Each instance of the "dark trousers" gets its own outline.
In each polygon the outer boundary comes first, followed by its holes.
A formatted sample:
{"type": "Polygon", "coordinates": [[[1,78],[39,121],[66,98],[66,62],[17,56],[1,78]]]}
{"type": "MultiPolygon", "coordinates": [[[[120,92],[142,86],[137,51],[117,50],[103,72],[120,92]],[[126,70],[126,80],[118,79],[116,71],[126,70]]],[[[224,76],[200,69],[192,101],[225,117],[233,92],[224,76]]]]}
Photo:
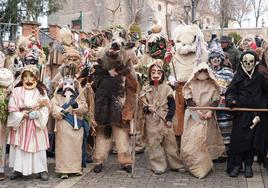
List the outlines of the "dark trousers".
{"type": "Polygon", "coordinates": [[[244,162],[244,165],[247,166],[252,166],[254,159],[254,154],[255,154],[254,150],[250,150],[242,153],[238,153],[234,155],[234,166],[242,166],[242,162],[244,162]]]}

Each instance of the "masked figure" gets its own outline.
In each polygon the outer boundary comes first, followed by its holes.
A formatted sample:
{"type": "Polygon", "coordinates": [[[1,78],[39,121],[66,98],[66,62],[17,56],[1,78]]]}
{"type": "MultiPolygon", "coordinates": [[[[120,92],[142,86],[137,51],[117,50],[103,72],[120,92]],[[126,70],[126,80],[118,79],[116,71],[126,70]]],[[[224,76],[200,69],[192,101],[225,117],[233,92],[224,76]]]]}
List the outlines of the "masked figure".
{"type": "Polygon", "coordinates": [[[12,71],[14,62],[14,59],[17,57],[16,52],[16,46],[15,42],[10,41],[8,44],[8,46],[6,50],[6,57],[4,67],[10,70],[11,71],[12,71]]]}
{"type": "MultiPolygon", "coordinates": [[[[253,176],[252,166],[255,153],[258,154],[258,163],[266,163],[265,159],[267,151],[267,123],[268,125],[267,114],[263,112],[234,112],[233,126],[232,130],[230,148],[230,153],[228,159],[227,171],[231,177],[238,177],[243,161],[245,166],[244,175],[248,178],[253,176]]],[[[231,108],[235,107],[246,108],[267,108],[267,101],[268,83],[263,73],[259,71],[258,59],[256,53],[252,51],[245,51],[241,56],[240,65],[231,83],[226,92],[226,105],[231,108]]]]}
{"type": "Polygon", "coordinates": [[[123,30],[118,32],[114,39],[107,47],[104,52],[105,52],[99,61],[97,66],[95,66],[94,80],[93,87],[95,91],[95,119],[97,123],[96,150],[95,148],[94,159],[97,164],[94,169],[94,172],[98,173],[102,171],[104,161],[107,159],[111,145],[112,135],[114,139],[117,151],[118,162],[123,165],[123,169],[130,173],[132,161],[129,151],[129,136],[128,136],[130,121],[132,121],[134,117],[135,106],[136,102],[137,82],[133,65],[133,61],[136,59],[131,55],[135,53],[130,49],[128,49],[126,43],[126,32],[123,30]]]}
{"type": "Polygon", "coordinates": [[[48,119],[50,102],[47,96],[45,86],[38,80],[39,76],[38,69],[33,65],[28,65],[23,69],[20,82],[16,85],[12,92],[8,105],[9,113],[7,124],[9,128],[8,143],[10,146],[9,165],[14,171],[10,178],[14,179],[21,175],[26,176],[39,173],[42,180],[48,180],[46,150],[49,146],[47,129],[46,126],[48,119]]]}
{"type": "MultiPolygon", "coordinates": [[[[181,141],[181,153],[182,159],[185,163],[186,166],[193,175],[199,178],[204,178],[213,167],[212,160],[216,159],[221,156],[225,149],[222,136],[218,127],[214,111],[209,110],[205,110],[191,111],[187,109],[185,113],[185,124],[181,141]]],[[[186,101],[187,106],[195,106],[199,107],[208,106],[217,106],[220,99],[220,88],[218,84],[214,75],[209,67],[206,63],[201,63],[197,65],[183,89],[183,94],[186,101]]]]}
{"type": "Polygon", "coordinates": [[[173,56],[171,62],[169,63],[170,69],[169,83],[176,89],[176,94],[175,98],[176,102],[176,114],[178,122],[176,126],[174,127],[176,136],[180,136],[183,132],[184,118],[185,104],[183,96],[183,87],[188,80],[196,64],[196,59],[200,59],[202,63],[203,62],[207,62],[208,54],[204,40],[203,34],[202,33],[198,26],[194,25],[180,25],[175,29],[173,38],[174,42],[174,46],[172,52],[173,56]]]}
{"type": "Polygon", "coordinates": [[[87,105],[83,93],[80,94],[81,91],[79,82],[75,80],[75,71],[70,67],[66,67],[62,69],[62,75],[63,79],[56,90],[53,97],[51,101],[52,105],[52,115],[55,119],[56,123],[55,132],[56,139],[55,146],[56,166],[55,169],[56,173],[60,173],[60,177],[63,179],[67,178],[71,174],[82,175],[82,167],[86,167],[86,145],[87,137],[89,133],[89,127],[88,123],[84,120],[84,116],[87,111],[87,105]]]}
{"type": "Polygon", "coordinates": [[[175,101],[173,95],[173,91],[171,87],[164,82],[163,60],[155,60],[149,68],[150,83],[144,86],[140,93],[141,99],[148,105],[144,105],[145,118],[146,134],[148,142],[148,147],[149,161],[152,169],[155,174],[161,174],[165,172],[167,168],[168,164],[171,169],[177,171],[184,170],[183,165],[180,160],[179,154],[177,150],[177,145],[175,136],[172,124],[173,117],[175,113],[175,101]],[[163,118],[162,120],[156,113],[160,114],[163,118]]]}

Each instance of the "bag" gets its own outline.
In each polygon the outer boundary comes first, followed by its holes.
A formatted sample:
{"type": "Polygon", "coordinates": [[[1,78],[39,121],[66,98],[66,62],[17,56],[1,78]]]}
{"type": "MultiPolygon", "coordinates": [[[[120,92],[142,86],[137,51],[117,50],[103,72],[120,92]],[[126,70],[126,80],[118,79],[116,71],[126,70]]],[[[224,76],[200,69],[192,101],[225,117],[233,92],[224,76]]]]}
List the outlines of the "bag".
{"type": "Polygon", "coordinates": [[[181,157],[185,165],[192,174],[196,177],[200,179],[205,177],[212,169],[213,168],[213,164],[209,153],[206,144],[206,132],[207,126],[208,125],[199,123],[197,124],[191,124],[192,121],[190,120],[191,116],[189,115],[189,111],[187,115],[187,111],[186,109],[184,131],[181,140],[181,157]]]}

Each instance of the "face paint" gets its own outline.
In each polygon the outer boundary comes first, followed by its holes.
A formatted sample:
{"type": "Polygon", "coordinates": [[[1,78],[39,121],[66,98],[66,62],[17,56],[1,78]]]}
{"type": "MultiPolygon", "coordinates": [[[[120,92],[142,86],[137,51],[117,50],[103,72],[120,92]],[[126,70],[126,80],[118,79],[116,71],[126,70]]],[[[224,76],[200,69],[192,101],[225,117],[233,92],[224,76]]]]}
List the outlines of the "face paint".
{"type": "Polygon", "coordinates": [[[255,65],[255,57],[251,54],[246,54],[245,56],[244,54],[242,61],[242,65],[245,70],[249,72],[252,70],[255,65]]]}
{"type": "Polygon", "coordinates": [[[37,81],[33,73],[29,71],[25,71],[23,74],[22,78],[22,82],[25,89],[30,90],[34,89],[37,85],[37,81]]]}
{"type": "Polygon", "coordinates": [[[155,65],[154,65],[151,70],[151,80],[153,81],[155,86],[157,86],[159,82],[162,78],[163,74],[163,70],[157,66],[155,65]]]}
{"type": "Polygon", "coordinates": [[[221,58],[219,57],[213,57],[215,58],[211,58],[210,61],[211,65],[214,67],[218,67],[219,66],[221,62],[221,58]]]}
{"type": "Polygon", "coordinates": [[[207,70],[201,70],[196,73],[196,78],[199,80],[207,80],[209,78],[209,74],[208,74],[207,70]]]}

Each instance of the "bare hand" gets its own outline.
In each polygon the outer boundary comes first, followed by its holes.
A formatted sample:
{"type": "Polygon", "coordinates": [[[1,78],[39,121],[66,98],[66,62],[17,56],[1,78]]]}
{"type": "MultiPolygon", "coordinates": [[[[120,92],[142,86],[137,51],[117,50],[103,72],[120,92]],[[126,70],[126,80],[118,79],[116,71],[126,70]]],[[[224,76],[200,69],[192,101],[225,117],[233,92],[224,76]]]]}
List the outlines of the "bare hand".
{"type": "Polygon", "coordinates": [[[172,122],[171,121],[167,121],[166,123],[166,127],[169,128],[173,127],[172,126],[172,122]]]}
{"type": "Polygon", "coordinates": [[[204,114],[199,110],[197,110],[197,113],[201,121],[202,119],[202,121],[207,120],[204,118],[206,118],[205,114],[204,114]]]}
{"type": "Polygon", "coordinates": [[[208,111],[204,116],[204,119],[207,120],[211,118],[212,118],[212,111],[208,111]]]}
{"type": "Polygon", "coordinates": [[[115,70],[114,68],[108,71],[110,75],[110,76],[114,77],[118,75],[118,74],[115,70]]]}

